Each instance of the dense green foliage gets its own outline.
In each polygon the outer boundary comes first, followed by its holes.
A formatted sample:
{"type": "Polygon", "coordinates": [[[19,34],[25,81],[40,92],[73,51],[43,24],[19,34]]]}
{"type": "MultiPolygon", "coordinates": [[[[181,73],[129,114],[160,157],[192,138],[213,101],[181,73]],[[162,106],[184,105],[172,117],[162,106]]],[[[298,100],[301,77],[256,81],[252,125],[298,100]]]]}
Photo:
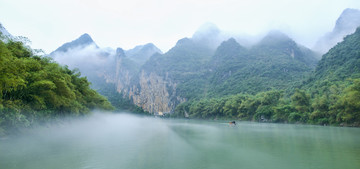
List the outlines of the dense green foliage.
{"type": "Polygon", "coordinates": [[[205,45],[201,43],[198,43],[191,39],[185,38],[178,41],[175,47],[171,49],[166,53],[162,55],[158,54],[153,55],[141,68],[146,72],[154,72],[159,75],[171,80],[171,81],[180,84],[177,88],[177,94],[181,96],[186,98],[190,98],[200,96],[206,93],[206,87],[208,76],[208,70],[206,67],[214,51],[214,50],[205,45]]]}
{"type": "Polygon", "coordinates": [[[314,53],[307,49],[298,45],[292,40],[284,34],[277,32],[272,32],[256,45],[248,49],[240,45],[232,38],[224,42],[216,49],[210,48],[207,41],[201,41],[187,38],[179,40],[176,46],[166,53],[162,55],[156,55],[151,57],[142,68],[146,72],[155,72],[159,75],[165,77],[178,84],[175,92],[180,96],[189,99],[199,99],[209,97],[219,97],[241,93],[255,94],[262,91],[266,91],[274,89],[281,90],[289,89],[289,86],[294,86],[301,83],[302,79],[312,71],[314,70],[317,60],[314,53]]]}
{"type": "Polygon", "coordinates": [[[268,122],[304,123],[327,125],[331,124],[332,125],[343,124],[356,126],[360,126],[360,79],[353,79],[348,87],[341,89],[335,87],[332,89],[334,93],[327,95],[318,96],[312,99],[309,94],[302,90],[297,89],[291,97],[284,96],[283,91],[273,90],[265,92],[261,92],[255,95],[241,94],[234,95],[218,98],[203,99],[195,101],[186,102],[177,106],[175,114],[172,115],[175,117],[184,117],[185,112],[190,115],[190,118],[221,119],[235,119],[255,121],[268,122]]]}
{"type": "MultiPolygon", "coordinates": [[[[302,85],[298,85],[291,83],[285,83],[283,87],[292,88],[298,87],[302,89],[288,90],[272,90],[250,94],[243,94],[243,92],[237,92],[241,94],[232,94],[232,92],[225,92],[230,89],[236,91],[237,84],[242,87],[240,80],[244,78],[233,78],[239,81],[227,86],[220,86],[218,92],[224,92],[225,96],[215,97],[207,97],[200,99],[193,99],[180,105],[175,109],[176,113],[172,116],[184,117],[184,114],[188,114],[193,118],[209,118],[214,119],[225,118],[260,121],[321,124],[360,126],[360,81],[359,77],[360,73],[360,28],[353,34],[348,36],[340,43],[323,56],[315,71],[308,80],[304,81],[302,85]]],[[[222,50],[218,57],[223,57],[225,61],[228,60],[224,65],[222,69],[229,69],[236,67],[240,70],[248,64],[250,59],[249,54],[237,55],[225,55],[222,53],[230,52],[220,46],[218,50],[222,50]]],[[[283,66],[289,66],[288,69],[298,69],[297,73],[301,72],[301,64],[296,65],[286,62],[286,55],[282,55],[278,50],[269,50],[267,54],[274,52],[272,58],[275,57],[277,62],[284,62],[283,66]]],[[[234,43],[229,40],[221,45],[227,43],[238,51],[245,51],[247,50],[234,43]]],[[[264,64],[265,68],[261,72],[267,72],[271,71],[276,72],[277,67],[267,67],[264,64]]],[[[270,85],[274,88],[273,82],[267,78],[269,86],[261,86],[259,87],[266,91],[270,85]]],[[[272,73],[273,78],[281,78],[282,74],[276,74],[272,73]]],[[[262,80],[262,76],[253,75],[255,80],[262,80]]],[[[220,61],[216,57],[215,65],[219,65],[220,61]]],[[[242,70],[238,72],[245,74],[248,72],[242,70]]],[[[272,49],[280,47],[276,44],[272,49]]],[[[261,53],[261,48],[256,50],[261,53]]],[[[257,88],[259,84],[253,84],[257,88]]],[[[214,83],[218,83],[215,78],[214,83]]],[[[286,76],[285,80],[290,78],[286,76]]],[[[307,60],[302,63],[307,63],[307,60]]]]}
{"type": "Polygon", "coordinates": [[[89,87],[91,85],[85,77],[80,77],[80,72],[76,71],[70,71],[67,67],[63,67],[48,58],[34,56],[32,50],[25,46],[22,42],[16,41],[10,41],[6,43],[0,40],[0,128],[3,131],[12,128],[28,127],[34,124],[46,121],[52,118],[68,116],[69,115],[81,115],[89,113],[93,109],[100,109],[111,110],[113,108],[106,98],[100,95],[89,87]]]}
{"type": "Polygon", "coordinates": [[[212,60],[212,66],[213,72],[211,76],[210,94],[214,96],[222,96],[231,94],[244,93],[255,94],[259,92],[275,89],[280,90],[285,90],[289,88],[289,86],[295,86],[300,83],[303,78],[312,71],[316,62],[314,54],[305,51],[292,40],[285,35],[271,33],[260,42],[250,49],[243,48],[233,39],[223,42],[218,48],[212,60]]]}
{"type": "Polygon", "coordinates": [[[330,49],[328,53],[324,54],[317,67],[315,72],[312,76],[308,81],[304,82],[303,87],[311,89],[315,93],[321,94],[326,91],[328,87],[334,84],[344,83],[347,78],[360,78],[360,29],[358,28],[355,33],[344,38],[344,41],[335,46],[334,48],[330,49]]]}

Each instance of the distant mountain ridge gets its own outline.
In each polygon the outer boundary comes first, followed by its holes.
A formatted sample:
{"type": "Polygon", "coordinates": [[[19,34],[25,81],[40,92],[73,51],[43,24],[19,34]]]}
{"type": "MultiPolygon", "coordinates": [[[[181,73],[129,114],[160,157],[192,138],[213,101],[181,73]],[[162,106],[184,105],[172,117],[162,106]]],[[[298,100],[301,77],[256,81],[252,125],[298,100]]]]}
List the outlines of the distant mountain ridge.
{"type": "MultiPolygon", "coordinates": [[[[50,56],[54,56],[60,53],[64,53],[68,52],[73,49],[75,49],[74,53],[75,52],[80,50],[84,50],[87,46],[88,47],[92,45],[97,49],[99,50],[99,58],[101,54],[102,55],[107,56],[116,53],[116,51],[110,48],[100,48],[94,41],[89,34],[85,33],[78,38],[70,42],[65,43],[54,51],[50,53],[50,56]]],[[[153,54],[158,53],[162,54],[162,51],[153,44],[149,43],[144,45],[139,45],[131,49],[124,51],[124,55],[125,55],[130,59],[140,64],[141,65],[145,63],[153,54]]]]}
{"type": "MultiPolygon", "coordinates": [[[[145,110],[155,114],[162,112],[172,112],[181,103],[191,100],[213,97],[223,97],[240,93],[254,94],[270,90],[280,90],[293,91],[295,87],[303,86],[304,80],[309,76],[313,75],[316,79],[323,76],[330,79],[334,78],[325,74],[338,74],[347,77],[350,71],[357,72],[357,59],[344,64],[348,66],[341,65],[339,70],[324,71],[333,61],[328,62],[335,51],[341,51],[331,49],[328,54],[324,55],[322,61],[318,62],[321,57],[318,53],[299,44],[287,35],[277,30],[270,31],[263,37],[250,43],[244,43],[242,37],[229,37],[213,24],[205,24],[189,38],[183,38],[178,40],[175,46],[164,54],[152,43],[137,46],[132,49],[126,50],[118,49],[116,53],[113,49],[97,53],[96,57],[112,60],[98,65],[106,68],[106,70],[99,69],[102,67],[91,66],[97,72],[92,74],[99,74],[108,83],[114,85],[117,91],[145,110]],[[107,56],[102,55],[107,52],[107,56]],[[335,73],[345,71],[345,73],[335,73]]],[[[358,18],[351,18],[357,15],[358,10],[346,9],[338,20],[333,32],[334,36],[352,30],[357,23],[352,21],[358,18]]],[[[350,45],[339,45],[344,48],[350,45]]],[[[338,57],[334,62],[340,62],[338,57]]]]}
{"type": "MultiPolygon", "coordinates": [[[[105,51],[97,46],[93,48],[85,47],[95,43],[87,33],[79,38],[62,46],[51,54],[71,52],[75,55],[83,55],[79,61],[80,70],[85,70],[84,74],[89,76],[89,80],[98,88],[101,88],[101,80],[113,84],[117,92],[121,93],[135,104],[152,113],[167,112],[173,112],[177,105],[189,99],[196,99],[240,93],[255,93],[272,89],[284,89],[288,86],[301,81],[302,77],[314,70],[317,60],[316,54],[309,49],[299,45],[285,34],[279,31],[271,31],[257,43],[249,47],[243,47],[233,38],[223,39],[227,36],[222,36],[222,32],[214,24],[205,24],[190,38],[179,39],[175,46],[164,54],[152,43],[137,46],[129,50],[118,49],[105,51]],[[93,53],[73,51],[68,49],[89,50],[93,53]],[[92,58],[97,61],[91,62],[92,58]]],[[[70,59],[62,58],[63,63],[69,62],[77,57],[73,55],[70,59]]]]}
{"type": "MultiPolygon", "coordinates": [[[[263,48],[266,49],[277,49],[278,55],[283,54],[289,56],[290,56],[296,60],[304,63],[308,66],[314,68],[320,58],[320,56],[309,49],[301,45],[296,43],[295,41],[285,34],[277,30],[272,30],[256,44],[254,45],[253,49],[263,48]]],[[[269,53],[275,52],[276,51],[270,50],[269,53]]]]}
{"type": "Polygon", "coordinates": [[[75,40],[66,43],[61,46],[51,53],[49,54],[52,55],[57,52],[64,52],[64,53],[70,50],[70,49],[74,49],[78,47],[81,48],[90,45],[95,45],[97,49],[98,47],[89,34],[85,33],[75,40]]]}
{"type": "Polygon", "coordinates": [[[194,42],[200,42],[204,45],[210,48],[215,49],[224,41],[231,37],[222,34],[224,33],[214,24],[212,23],[206,23],[202,25],[201,25],[191,38],[194,42]]]}
{"type": "Polygon", "coordinates": [[[211,86],[209,90],[213,95],[218,96],[241,93],[251,93],[253,94],[271,89],[286,89],[288,85],[292,85],[295,83],[300,83],[303,76],[310,73],[314,69],[317,62],[317,58],[315,53],[308,49],[299,45],[286,35],[278,31],[270,31],[261,41],[249,49],[246,48],[237,43],[236,40],[232,38],[222,43],[217,49],[213,57],[213,61],[212,73],[210,81],[211,86]]]}
{"type": "Polygon", "coordinates": [[[7,36],[12,36],[2,25],[0,22],[0,31],[2,35],[7,36]]]}
{"type": "Polygon", "coordinates": [[[318,58],[315,53],[308,49],[299,45],[286,35],[278,31],[272,31],[259,42],[249,49],[242,46],[233,38],[223,41],[217,48],[213,48],[209,43],[218,41],[217,36],[206,36],[206,38],[193,37],[180,39],[173,48],[166,53],[152,56],[140,69],[138,74],[133,77],[129,86],[123,85],[119,85],[118,89],[134,100],[134,103],[153,113],[162,112],[172,112],[178,104],[190,99],[200,99],[204,97],[216,97],[239,93],[255,93],[272,89],[285,89],[286,87],[295,83],[300,83],[303,77],[314,69],[318,58]]]}
{"type": "Polygon", "coordinates": [[[125,51],[126,56],[127,56],[132,60],[136,62],[141,65],[145,63],[150,57],[156,53],[163,54],[162,51],[153,44],[151,43],[150,43],[143,45],[139,45],[131,49],[125,51]]]}
{"type": "Polygon", "coordinates": [[[325,53],[339,42],[341,42],[345,36],[351,34],[355,32],[356,28],[360,26],[360,10],[356,9],[346,8],[341,14],[337,20],[334,28],[333,31],[326,34],[316,42],[315,47],[314,45],[313,50],[317,51],[323,54],[325,53]]]}
{"type": "Polygon", "coordinates": [[[3,27],[3,26],[0,22],[0,36],[1,34],[0,38],[6,41],[10,39],[14,39],[14,36],[9,33],[6,29],[7,28],[3,27]]]}
{"type": "Polygon", "coordinates": [[[346,8],[348,9],[345,9],[337,20],[333,31],[336,32],[340,33],[341,32],[345,32],[345,33],[354,31],[354,27],[356,29],[360,24],[360,10],[356,9],[346,8]]]}

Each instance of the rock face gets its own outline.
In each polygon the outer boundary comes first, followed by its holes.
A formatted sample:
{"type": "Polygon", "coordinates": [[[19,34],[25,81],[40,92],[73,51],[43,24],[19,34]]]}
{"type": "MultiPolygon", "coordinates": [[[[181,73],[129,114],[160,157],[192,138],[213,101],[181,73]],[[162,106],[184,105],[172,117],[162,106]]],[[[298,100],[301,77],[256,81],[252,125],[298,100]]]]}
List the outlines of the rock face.
{"type": "Polygon", "coordinates": [[[186,100],[176,95],[176,83],[173,83],[170,78],[161,76],[152,71],[140,69],[139,64],[130,59],[120,47],[116,51],[115,61],[116,67],[115,79],[110,81],[115,81],[116,89],[118,92],[123,94],[124,96],[133,101],[133,103],[147,111],[155,115],[159,114],[166,113],[173,111],[176,105],[186,100]]]}
{"type": "Polygon", "coordinates": [[[113,82],[115,82],[117,91],[121,93],[127,93],[128,91],[127,89],[126,91],[126,86],[129,86],[130,84],[130,74],[129,70],[124,67],[124,61],[125,57],[126,57],[124,52],[121,48],[117,48],[116,53],[115,59],[116,67],[116,73],[113,82]]]}
{"type": "Polygon", "coordinates": [[[355,9],[351,9],[347,8],[349,9],[345,9],[337,20],[334,28],[333,31],[328,33],[318,40],[313,49],[314,50],[319,52],[323,54],[336,45],[337,43],[342,41],[345,36],[351,34],[355,32],[356,28],[360,26],[360,10],[355,9]]]}
{"type": "Polygon", "coordinates": [[[158,114],[172,112],[177,105],[187,100],[176,95],[176,83],[172,83],[171,79],[162,77],[153,72],[148,73],[143,70],[137,75],[131,72],[125,68],[121,67],[121,60],[118,60],[117,67],[116,77],[118,77],[116,83],[116,88],[119,93],[123,93],[125,98],[126,97],[133,101],[133,103],[147,111],[154,114],[158,114]]]}
{"type": "Polygon", "coordinates": [[[159,76],[153,72],[147,74],[145,71],[141,71],[138,83],[130,87],[130,90],[128,95],[130,99],[132,99],[135,104],[150,112],[155,114],[159,114],[173,111],[176,105],[187,100],[180,97],[176,96],[176,84],[171,82],[171,79],[165,78],[159,76]]]}

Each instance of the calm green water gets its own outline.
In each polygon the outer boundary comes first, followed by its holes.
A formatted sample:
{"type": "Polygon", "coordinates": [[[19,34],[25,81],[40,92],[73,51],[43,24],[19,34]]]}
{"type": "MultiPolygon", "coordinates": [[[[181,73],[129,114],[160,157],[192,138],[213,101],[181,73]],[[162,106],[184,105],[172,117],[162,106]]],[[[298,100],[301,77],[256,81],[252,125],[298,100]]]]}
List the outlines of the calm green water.
{"type": "Polygon", "coordinates": [[[344,128],[301,125],[267,124],[240,122],[235,126],[230,126],[224,122],[185,120],[167,120],[139,117],[123,114],[112,114],[102,115],[98,114],[87,119],[77,120],[60,125],[56,125],[46,128],[32,129],[28,134],[17,137],[0,140],[0,169],[7,169],[241,169],[262,168],[285,169],[355,169],[360,168],[360,128],[344,128]]]}

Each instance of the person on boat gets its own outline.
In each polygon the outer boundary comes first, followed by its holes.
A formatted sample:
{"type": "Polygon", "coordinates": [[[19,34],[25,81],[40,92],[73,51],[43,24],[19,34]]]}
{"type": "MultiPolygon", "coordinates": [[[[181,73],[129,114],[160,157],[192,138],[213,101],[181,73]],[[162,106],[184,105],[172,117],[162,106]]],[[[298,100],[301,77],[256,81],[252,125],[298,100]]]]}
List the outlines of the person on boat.
{"type": "Polygon", "coordinates": [[[229,122],[230,125],[236,125],[236,122],[234,121],[229,122]]]}

